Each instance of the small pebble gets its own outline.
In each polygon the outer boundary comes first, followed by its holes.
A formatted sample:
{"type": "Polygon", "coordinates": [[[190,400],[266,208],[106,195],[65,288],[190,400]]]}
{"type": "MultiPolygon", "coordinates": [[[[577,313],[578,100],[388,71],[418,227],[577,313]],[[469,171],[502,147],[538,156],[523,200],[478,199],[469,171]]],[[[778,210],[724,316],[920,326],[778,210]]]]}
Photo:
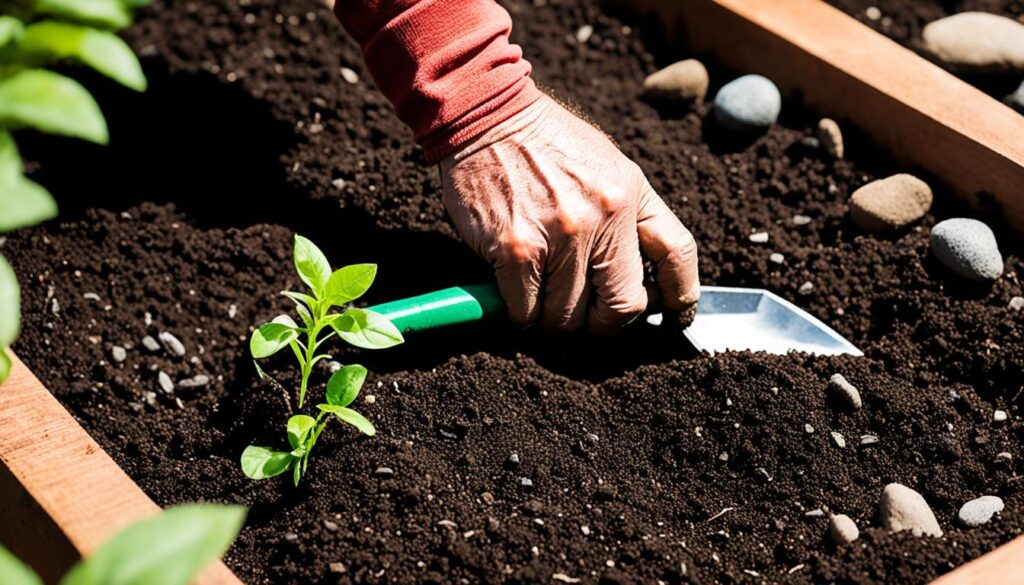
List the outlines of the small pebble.
{"type": "Polygon", "coordinates": [[[393,469],[389,467],[379,467],[375,470],[375,474],[379,477],[385,478],[389,478],[394,477],[395,473],[393,469]]]}
{"type": "Polygon", "coordinates": [[[599,438],[596,434],[590,433],[585,434],[585,438],[589,443],[593,444],[597,444],[599,442],[599,438]]]}
{"type": "Polygon", "coordinates": [[[84,294],[83,295],[83,299],[88,300],[97,301],[97,302],[101,301],[101,299],[98,294],[92,292],[88,292],[84,294]]]}
{"type": "Polygon", "coordinates": [[[866,435],[861,435],[860,440],[860,445],[868,445],[875,444],[879,442],[879,438],[877,436],[869,434],[864,434],[866,435]]]}
{"type": "Polygon", "coordinates": [[[175,356],[180,357],[184,356],[186,352],[185,347],[179,339],[169,332],[162,332],[157,336],[168,352],[175,356]]]}
{"type": "Polygon", "coordinates": [[[814,137],[806,136],[801,139],[801,144],[811,149],[817,149],[822,145],[818,138],[814,137]]]}
{"type": "Polygon", "coordinates": [[[771,126],[777,121],[781,108],[781,95],[777,87],[768,79],[759,75],[745,75],[724,85],[718,92],[715,98],[715,117],[724,127],[734,130],[764,129],[771,126]]]}
{"type": "Polygon", "coordinates": [[[842,134],[838,124],[833,120],[828,118],[824,118],[819,121],[817,128],[817,138],[827,153],[837,159],[843,159],[844,155],[844,146],[842,134]]]}
{"type": "Polygon", "coordinates": [[[576,31],[575,36],[577,42],[582,44],[587,42],[593,34],[594,30],[592,25],[587,24],[582,26],[576,31]]]}
{"type": "Polygon", "coordinates": [[[784,254],[778,253],[773,253],[769,255],[769,261],[778,264],[783,264],[785,260],[784,254]]]}
{"type": "Polygon", "coordinates": [[[841,448],[845,448],[846,444],[845,438],[841,433],[833,431],[831,435],[837,446],[841,448]]]}
{"type": "Polygon", "coordinates": [[[812,219],[808,216],[797,214],[792,216],[791,221],[794,226],[803,226],[811,223],[812,219]]]}
{"type": "Polygon", "coordinates": [[[455,529],[459,526],[453,521],[445,519],[438,522],[437,525],[450,529],[455,529]]]}
{"type": "Polygon", "coordinates": [[[158,383],[160,387],[163,392],[168,393],[172,393],[175,387],[175,386],[169,375],[162,371],[158,372],[158,383]]]}
{"type": "Polygon", "coordinates": [[[209,384],[210,379],[207,375],[199,374],[191,378],[179,381],[178,386],[179,388],[188,389],[203,387],[209,384]]]}
{"type": "Polygon", "coordinates": [[[923,48],[930,53],[939,61],[954,71],[965,73],[1024,73],[1024,25],[1011,18],[989,13],[968,11],[939,19],[926,25],[922,31],[923,48]]]}
{"type": "Polygon", "coordinates": [[[817,509],[810,510],[804,513],[804,517],[821,517],[825,515],[825,512],[820,508],[815,508],[817,509]]]}
{"type": "Polygon", "coordinates": [[[708,72],[702,63],[692,58],[674,63],[646,77],[643,84],[644,88],[644,94],[652,98],[676,101],[683,103],[702,103],[706,95],[709,82],[708,72]]]}
{"type": "Polygon", "coordinates": [[[481,497],[485,504],[489,505],[494,505],[495,501],[494,495],[489,492],[482,492],[481,497]]]}
{"type": "Polygon", "coordinates": [[[854,521],[846,515],[831,515],[828,529],[831,537],[835,544],[841,546],[851,543],[858,539],[859,535],[859,530],[854,521]]]}
{"type": "Polygon", "coordinates": [[[376,396],[372,394],[369,394],[364,397],[364,402],[369,405],[375,404],[376,400],[376,396]]]}
{"type": "Polygon", "coordinates": [[[802,295],[806,295],[810,294],[813,290],[814,286],[810,281],[805,281],[798,289],[798,293],[802,295]]]}
{"type": "Polygon", "coordinates": [[[328,368],[330,373],[335,373],[341,369],[343,365],[339,362],[334,360],[328,362],[328,368]]]}
{"type": "Polygon", "coordinates": [[[520,464],[520,460],[518,454],[512,452],[507,459],[506,464],[511,467],[515,467],[520,464]]]}
{"type": "Polygon", "coordinates": [[[141,341],[142,345],[148,350],[152,352],[160,351],[160,346],[158,342],[154,338],[150,336],[144,336],[141,341]]]}
{"type": "Polygon", "coordinates": [[[910,174],[897,174],[886,178],[873,181],[857,189],[849,199],[850,217],[854,224],[866,231],[875,233],[898,230],[922,218],[931,208],[933,197],[931,188],[924,182],[910,174]]]}
{"type": "Polygon", "coordinates": [[[766,232],[757,232],[749,235],[749,240],[754,243],[767,243],[769,240],[769,234],[766,232]]]}
{"type": "Polygon", "coordinates": [[[992,231],[985,223],[973,219],[963,218],[954,218],[940,222],[932,228],[930,238],[931,249],[936,258],[956,273],[967,278],[980,281],[990,281],[999,278],[1003,271],[1003,259],[992,231]]]}
{"type": "Polygon", "coordinates": [[[991,520],[994,515],[1000,512],[1004,509],[1004,503],[1002,499],[996,496],[986,495],[965,503],[960,509],[958,513],[958,518],[965,526],[972,527],[976,527],[985,524],[991,520]]]}
{"type": "Polygon", "coordinates": [[[891,532],[910,531],[916,536],[926,535],[931,536],[942,536],[943,532],[933,512],[921,494],[907,487],[897,483],[891,483],[884,488],[879,505],[879,516],[882,526],[891,532]]]}
{"type": "Polygon", "coordinates": [[[127,358],[127,352],[125,348],[120,346],[114,345],[111,349],[111,356],[114,361],[119,363],[124,362],[127,358]]]}
{"type": "Polygon", "coordinates": [[[289,532],[284,535],[285,540],[290,541],[295,541],[298,539],[298,535],[293,532],[289,532]]]}
{"type": "Polygon", "coordinates": [[[1008,420],[1008,413],[1003,410],[995,410],[993,414],[993,420],[996,422],[1002,422],[1008,420]]]}
{"type": "Polygon", "coordinates": [[[1018,296],[1014,296],[1009,302],[1008,307],[1012,310],[1017,311],[1021,311],[1024,307],[1024,297],[1018,296]]]}
{"type": "Polygon", "coordinates": [[[531,488],[533,487],[533,483],[531,479],[526,477],[521,477],[519,481],[520,481],[520,486],[524,488],[531,488]]]}
{"type": "Polygon", "coordinates": [[[328,520],[324,520],[324,525],[327,530],[332,531],[336,531],[338,530],[338,526],[335,522],[328,520]]]}
{"type": "Polygon", "coordinates": [[[347,572],[347,568],[345,564],[341,562],[333,562],[329,564],[329,570],[333,573],[339,574],[343,574],[347,572]]]}
{"type": "Polygon", "coordinates": [[[840,400],[853,410],[859,410],[862,406],[862,400],[858,389],[847,381],[843,375],[837,373],[831,377],[828,386],[829,391],[840,400]]]}
{"type": "Polygon", "coordinates": [[[357,73],[353,70],[347,67],[340,67],[340,73],[344,81],[350,84],[355,84],[359,82],[359,77],[357,73]]]}
{"type": "Polygon", "coordinates": [[[811,434],[815,432],[815,428],[810,424],[808,423],[807,425],[806,423],[804,428],[806,433],[811,434]]]}

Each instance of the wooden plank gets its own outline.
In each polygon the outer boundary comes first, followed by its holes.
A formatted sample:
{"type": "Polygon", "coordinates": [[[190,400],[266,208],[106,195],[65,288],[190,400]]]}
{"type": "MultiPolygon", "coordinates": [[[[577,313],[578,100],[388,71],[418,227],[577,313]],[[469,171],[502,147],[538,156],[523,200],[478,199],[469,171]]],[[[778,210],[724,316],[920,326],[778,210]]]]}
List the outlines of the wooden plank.
{"type": "MultiPolygon", "coordinates": [[[[114,534],[132,522],[158,513],[160,509],[117,465],[84,430],[18,358],[14,356],[14,366],[9,378],[0,388],[0,516],[0,542],[27,560],[51,583],[81,555],[89,555],[114,534]]],[[[201,585],[242,585],[228,568],[219,561],[204,572],[196,582],[201,585]]]]}
{"type": "Polygon", "coordinates": [[[934,581],[930,585],[1003,585],[1020,584],[1024,579],[1024,536],[1020,536],[996,549],[958,568],[934,581]]]}
{"type": "Polygon", "coordinates": [[[1024,232],[1024,117],[973,87],[820,0],[628,0],[629,10],[654,11],[671,32],[694,53],[712,55],[722,64],[737,71],[763,74],[777,83],[786,94],[797,96],[817,111],[861,129],[903,164],[920,166],[961,197],[976,205],[998,203],[1009,224],[1024,232]]]}

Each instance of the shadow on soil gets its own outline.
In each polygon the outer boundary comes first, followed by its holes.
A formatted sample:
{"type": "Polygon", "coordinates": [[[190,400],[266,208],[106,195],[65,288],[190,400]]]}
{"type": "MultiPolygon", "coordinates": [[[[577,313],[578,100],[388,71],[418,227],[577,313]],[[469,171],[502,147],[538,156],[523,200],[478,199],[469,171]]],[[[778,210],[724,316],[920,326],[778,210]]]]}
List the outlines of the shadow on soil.
{"type": "MultiPolygon", "coordinates": [[[[383,302],[454,285],[489,281],[491,270],[460,242],[444,234],[381,229],[362,209],[339,209],[337,200],[314,200],[290,182],[282,158],[298,141],[290,125],[275,118],[267,102],[254,98],[237,85],[226,85],[209,74],[171,74],[162,63],[146,63],[150,87],[144,95],[129,91],[76,69],[73,73],[91,89],[107,115],[112,140],[108,147],[50,137],[26,136],[21,143],[34,178],[52,191],[60,203],[62,220],[80,219],[87,208],[122,210],[144,201],[173,204],[200,228],[243,228],[263,223],[283,225],[316,241],[336,263],[376,262],[381,270],[368,302],[383,302]]],[[[379,373],[430,368],[459,355],[483,352],[510,359],[522,353],[555,373],[598,382],[641,366],[696,354],[680,334],[669,334],[640,322],[614,338],[598,339],[586,334],[559,335],[515,328],[506,322],[487,322],[416,334],[405,345],[386,352],[361,352],[359,360],[379,373]]],[[[239,367],[252,368],[248,356],[239,356],[239,367]]]]}

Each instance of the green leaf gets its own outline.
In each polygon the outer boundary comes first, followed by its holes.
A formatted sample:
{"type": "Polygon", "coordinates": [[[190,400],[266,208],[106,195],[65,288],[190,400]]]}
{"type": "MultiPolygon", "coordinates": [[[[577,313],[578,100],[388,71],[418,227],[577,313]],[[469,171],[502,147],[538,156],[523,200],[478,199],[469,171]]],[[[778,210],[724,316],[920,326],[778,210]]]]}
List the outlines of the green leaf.
{"type": "Polygon", "coordinates": [[[22,175],[23,169],[22,160],[12,136],[9,132],[0,130],[0,233],[41,222],[55,216],[57,211],[56,203],[45,189],[22,175]]]}
{"type": "Polygon", "coordinates": [[[105,145],[108,140],[107,126],[99,107],[89,93],[78,83],[66,77],[44,70],[29,69],[0,78],[0,126],[8,128],[32,127],[44,132],[80,138],[105,145]]]}
{"type": "Polygon", "coordinates": [[[323,411],[331,413],[341,420],[355,427],[363,433],[369,436],[375,436],[376,430],[372,423],[362,415],[354,410],[344,407],[327,404],[321,404],[317,407],[323,411]]]}
{"type": "Polygon", "coordinates": [[[130,5],[122,0],[34,0],[31,7],[34,12],[38,14],[54,16],[69,20],[115,29],[123,28],[131,24],[131,16],[130,5]]]}
{"type": "Polygon", "coordinates": [[[363,309],[349,309],[332,321],[331,325],[342,339],[354,346],[366,349],[383,349],[403,343],[404,339],[401,333],[389,319],[375,312],[363,309]]]}
{"type": "Polygon", "coordinates": [[[238,506],[189,504],[171,508],[157,516],[134,524],[118,533],[91,556],[77,565],[60,581],[60,585],[187,585],[210,562],[224,553],[235,539],[245,518],[246,509],[238,506]]]}
{"type": "Polygon", "coordinates": [[[0,349],[11,345],[17,336],[19,328],[20,302],[20,291],[14,270],[1,254],[0,257],[0,349]]]}
{"type": "Polygon", "coordinates": [[[11,16],[4,15],[0,17],[0,48],[9,44],[20,36],[24,30],[24,26],[20,20],[11,16]]]}
{"type": "Polygon", "coordinates": [[[347,407],[356,399],[367,375],[367,370],[363,365],[345,365],[333,374],[327,383],[326,397],[329,404],[342,407],[347,407]]]}
{"type": "Polygon", "coordinates": [[[317,300],[313,297],[302,293],[290,291],[282,291],[281,294],[289,298],[299,304],[303,304],[307,306],[312,306],[317,300]]]}
{"type": "Polygon", "coordinates": [[[48,191],[35,182],[25,178],[20,178],[10,183],[0,183],[0,233],[35,224],[55,217],[57,213],[57,207],[56,203],[48,191]]]}
{"type": "Polygon", "coordinates": [[[139,61],[129,46],[115,34],[85,26],[53,21],[43,21],[27,26],[22,36],[12,48],[16,55],[20,55],[39,65],[54,59],[71,59],[82,63],[125,86],[140,92],[146,90],[147,82],[139,61]]]}
{"type": "Polygon", "coordinates": [[[289,326],[279,323],[267,323],[260,326],[253,334],[250,341],[250,350],[252,357],[259,359],[269,357],[288,345],[299,336],[299,331],[289,326]]]}
{"type": "Polygon", "coordinates": [[[294,415],[288,420],[287,427],[287,432],[289,443],[293,449],[299,449],[306,441],[310,432],[316,426],[316,419],[307,415],[294,415]]]}
{"type": "Polygon", "coordinates": [[[328,261],[320,249],[309,240],[299,235],[295,235],[294,260],[299,276],[310,288],[318,299],[323,297],[325,288],[331,275],[331,268],[328,261]]]}
{"type": "Polygon", "coordinates": [[[280,475],[289,469],[296,459],[289,453],[277,451],[269,448],[250,445],[243,452],[241,459],[241,466],[244,474],[249,478],[255,480],[260,480],[280,475]]]}
{"type": "Polygon", "coordinates": [[[340,306],[359,298],[369,289],[375,278],[378,267],[374,264],[360,264],[343,267],[336,271],[330,276],[326,288],[326,298],[332,306],[340,306]]]}
{"type": "MultiPolygon", "coordinates": [[[[24,564],[5,548],[0,545],[0,583],[7,585],[43,585],[42,581],[28,566],[24,564]]],[[[0,376],[0,380],[4,379],[0,376]]]]}
{"type": "Polygon", "coordinates": [[[0,346],[0,384],[7,379],[13,365],[11,359],[7,353],[6,349],[0,346]]]}

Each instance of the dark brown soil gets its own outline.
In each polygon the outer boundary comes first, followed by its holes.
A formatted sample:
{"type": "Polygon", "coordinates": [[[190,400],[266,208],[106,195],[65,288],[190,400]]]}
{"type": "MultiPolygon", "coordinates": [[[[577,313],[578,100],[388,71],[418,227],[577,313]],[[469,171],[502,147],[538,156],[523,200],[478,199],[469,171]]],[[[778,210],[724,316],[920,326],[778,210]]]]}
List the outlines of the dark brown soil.
{"type": "MultiPolygon", "coordinates": [[[[251,507],[249,522],[226,561],[247,583],[424,582],[550,582],[556,574],[603,583],[922,583],[1024,531],[1020,397],[1024,385],[1024,314],[1006,308],[1024,270],[1020,239],[993,220],[1006,261],[1006,275],[991,285],[964,284],[928,256],[928,225],[964,211],[943,195],[921,226],[893,238],[865,237],[847,222],[845,200],[858,185],[899,170],[847,128],[849,161],[831,162],[801,142],[818,120],[790,102],[780,124],[758,139],[737,144],[708,123],[707,109],[675,112],[638,99],[642,76],[674,58],[641,24],[607,16],[590,2],[506,2],[536,77],[558,95],[576,102],[632,156],[698,238],[704,283],[772,288],[827,321],[864,350],[866,358],[736,355],[697,357],[678,336],[639,324],[612,340],[552,336],[493,323],[411,337],[405,346],[383,352],[337,351],[341,361],[359,360],[372,370],[359,408],[381,431],[369,440],[338,424],[325,433],[299,490],[286,481],[249,482],[238,469],[238,455],[249,442],[283,446],[284,410],[279,392],[259,384],[246,350],[250,328],[289,307],[275,292],[299,284],[290,267],[290,235],[297,230],[321,243],[335,264],[376,260],[382,273],[369,302],[487,278],[487,269],[456,241],[437,197],[438,178],[362,71],[357,49],[324,8],[297,0],[225,2],[163,1],[126,35],[145,58],[153,89],[136,97],[86,75],[109,115],[114,143],[109,149],[26,136],[24,149],[37,179],[52,187],[62,202],[62,220],[12,235],[3,247],[25,284],[25,329],[16,351],[138,483],[161,505],[198,500],[241,502],[251,507]],[[877,528],[875,510],[882,487],[894,480],[919,490],[931,504],[947,534],[939,539],[887,534],[877,528]],[[984,493],[1004,497],[1006,513],[982,528],[963,529],[954,522],[960,504],[984,493]],[[864,532],[860,541],[837,550],[825,538],[826,517],[805,514],[819,507],[852,516],[864,532]],[[847,415],[825,402],[825,383],[839,371],[862,390],[864,410],[847,415]],[[183,359],[143,349],[141,337],[172,331],[188,348],[183,359]],[[205,373],[210,385],[163,395],[155,381],[160,370],[177,380],[205,373]],[[569,38],[585,23],[596,30],[584,47],[569,38]],[[112,365],[110,347],[128,347],[128,361],[112,365]],[[356,86],[340,80],[342,65],[360,73],[356,86]],[[749,243],[751,231],[768,231],[769,244],[749,243]],[[1007,422],[992,422],[996,407],[1011,412],[1007,422]],[[792,224],[795,213],[813,218],[805,227],[792,224]],[[768,262],[772,251],[786,255],[783,265],[768,262]],[[879,443],[860,446],[864,434],[877,435],[879,443]]],[[[285,360],[270,360],[267,371],[287,384],[295,383],[285,360]]],[[[715,88],[733,74],[711,67],[715,88]]]]}
{"type": "MultiPolygon", "coordinates": [[[[929,22],[965,11],[978,11],[996,14],[1020,20],[1024,18],[1024,3],[1020,0],[826,0],[831,4],[853,16],[859,21],[926,57],[921,44],[921,31],[929,22]],[[872,20],[866,11],[871,7],[879,8],[880,17],[872,20]]],[[[1017,75],[969,75],[961,77],[1001,101],[1019,86],[1022,80],[1017,75]]]]}

